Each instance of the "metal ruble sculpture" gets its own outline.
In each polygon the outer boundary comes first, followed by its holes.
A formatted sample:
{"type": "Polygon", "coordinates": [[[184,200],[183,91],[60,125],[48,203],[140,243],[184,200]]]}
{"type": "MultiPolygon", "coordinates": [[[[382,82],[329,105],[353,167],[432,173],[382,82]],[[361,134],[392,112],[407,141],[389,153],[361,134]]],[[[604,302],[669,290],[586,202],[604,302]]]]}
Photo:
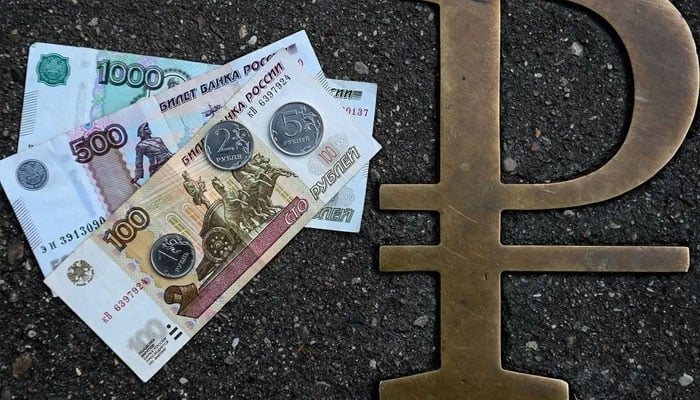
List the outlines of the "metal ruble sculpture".
{"type": "Polygon", "coordinates": [[[652,177],[668,162],[682,143],[692,120],[698,99],[698,60],[690,30],[677,10],[666,0],[573,0],[604,18],[617,32],[627,50],[633,72],[635,97],[631,123],[624,144],[608,163],[588,175],[568,181],[548,184],[503,184],[500,179],[499,116],[500,1],[432,0],[440,6],[441,74],[440,103],[440,183],[425,185],[383,185],[380,190],[381,208],[400,210],[431,210],[440,212],[440,244],[436,246],[387,246],[380,248],[380,266],[383,271],[432,271],[440,273],[441,368],[437,371],[381,382],[380,391],[381,400],[496,400],[568,400],[568,385],[564,381],[503,370],[501,363],[501,273],[506,271],[635,272],[685,272],[689,265],[689,250],[683,247],[569,246],[505,246],[500,243],[501,211],[506,210],[537,210],[581,206],[610,199],[633,189],[652,177]]]}

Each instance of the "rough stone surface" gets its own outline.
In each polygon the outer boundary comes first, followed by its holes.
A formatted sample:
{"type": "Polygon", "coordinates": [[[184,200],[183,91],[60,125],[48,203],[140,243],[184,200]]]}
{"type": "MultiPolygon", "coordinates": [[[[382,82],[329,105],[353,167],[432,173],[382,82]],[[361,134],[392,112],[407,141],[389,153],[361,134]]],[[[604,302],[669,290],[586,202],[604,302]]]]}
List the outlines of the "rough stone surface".
{"type": "MultiPolygon", "coordinates": [[[[23,262],[6,263],[14,238],[25,239],[6,198],[0,194],[0,311],[3,323],[0,350],[0,398],[5,399],[81,399],[88,393],[94,398],[378,399],[378,381],[437,369],[440,365],[438,277],[432,274],[390,274],[377,271],[379,244],[437,244],[440,224],[436,214],[379,211],[378,192],[381,183],[433,183],[438,181],[438,9],[412,1],[343,2],[323,0],[293,1],[154,1],[133,2],[23,0],[3,2],[0,8],[0,159],[16,152],[29,44],[43,41],[221,63],[300,29],[306,29],[328,77],[376,81],[380,87],[375,135],[384,148],[372,163],[362,230],[359,236],[306,229],[145,386],[69,308],[49,293],[27,243],[23,262]],[[12,365],[24,354],[32,361],[26,371],[12,365]],[[424,328],[413,325],[416,316],[430,316],[424,328]],[[358,59],[367,65],[368,76],[354,69],[358,59]],[[24,372],[21,379],[12,378],[13,372],[24,372]],[[30,323],[36,336],[27,335],[30,323]]],[[[700,271],[700,163],[700,131],[696,122],[682,147],[664,171],[634,191],[606,203],[574,209],[574,216],[561,210],[503,213],[502,238],[503,244],[618,245],[682,245],[690,247],[690,273],[629,275],[504,273],[503,278],[502,358],[504,368],[562,379],[570,383],[570,399],[656,399],[693,400],[700,398],[700,385],[679,385],[681,375],[700,376],[700,271]],[[537,341],[538,352],[522,344],[537,341]],[[621,226],[612,230],[610,220],[621,226]]],[[[506,1],[502,3],[501,158],[512,157],[518,168],[501,176],[505,183],[534,183],[568,179],[595,170],[613,155],[623,141],[633,99],[631,71],[618,37],[601,20],[563,2],[506,1]],[[585,51],[578,57],[570,51],[573,41],[581,44],[585,51]]],[[[697,0],[674,0],[698,40],[700,25],[697,0]]]]}
{"type": "Polygon", "coordinates": [[[678,378],[678,382],[682,387],[688,386],[694,382],[694,378],[691,376],[685,373],[678,378]]]}
{"type": "Polygon", "coordinates": [[[367,75],[369,72],[369,67],[364,63],[360,61],[357,61],[355,64],[354,68],[357,73],[361,75],[367,75]]]}

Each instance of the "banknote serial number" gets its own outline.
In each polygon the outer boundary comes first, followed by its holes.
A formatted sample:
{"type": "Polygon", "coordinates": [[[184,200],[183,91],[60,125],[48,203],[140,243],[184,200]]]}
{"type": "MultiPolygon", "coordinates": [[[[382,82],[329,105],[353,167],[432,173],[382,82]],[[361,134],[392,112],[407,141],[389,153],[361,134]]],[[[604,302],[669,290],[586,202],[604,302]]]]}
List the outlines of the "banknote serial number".
{"type": "Polygon", "coordinates": [[[273,85],[269,86],[267,91],[263,93],[261,97],[258,101],[259,105],[263,107],[273,99],[274,97],[291,79],[288,75],[284,74],[286,75],[280,77],[273,85]]]}
{"type": "Polygon", "coordinates": [[[97,66],[98,76],[98,83],[119,86],[126,85],[132,88],[138,88],[145,87],[150,90],[156,90],[161,88],[165,79],[165,71],[156,65],[146,66],[146,67],[139,63],[135,63],[127,64],[121,61],[114,61],[106,59],[99,62],[97,66]]]}
{"type": "Polygon", "coordinates": [[[126,308],[132,299],[142,291],[144,290],[145,286],[148,286],[150,282],[144,278],[134,284],[132,288],[125,292],[123,296],[114,303],[113,308],[116,312],[118,312],[126,308]]]}
{"type": "Polygon", "coordinates": [[[54,250],[61,246],[65,245],[73,241],[90,234],[99,228],[99,226],[105,222],[105,217],[101,217],[81,225],[77,228],[70,232],[65,233],[57,239],[47,243],[48,244],[40,246],[40,250],[42,254],[46,253],[51,250],[54,250]]]}
{"type": "Polygon", "coordinates": [[[349,115],[356,116],[364,117],[368,116],[369,109],[365,108],[349,107],[344,107],[345,110],[349,115]]]}

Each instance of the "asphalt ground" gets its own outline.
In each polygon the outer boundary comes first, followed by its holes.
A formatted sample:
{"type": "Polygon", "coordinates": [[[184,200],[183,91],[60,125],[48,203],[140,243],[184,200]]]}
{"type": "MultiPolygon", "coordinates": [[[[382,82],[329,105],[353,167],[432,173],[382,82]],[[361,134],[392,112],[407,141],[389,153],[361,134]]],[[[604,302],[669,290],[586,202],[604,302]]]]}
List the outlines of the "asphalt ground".
{"type": "MultiPolygon", "coordinates": [[[[42,41],[218,63],[222,63],[296,31],[305,28],[328,77],[377,82],[380,90],[374,135],[384,148],[372,161],[362,230],[358,235],[304,230],[237,296],[147,384],[143,384],[89,328],[58,299],[52,299],[5,195],[0,197],[0,399],[139,398],[168,399],[378,399],[378,381],[436,369],[440,366],[437,275],[379,273],[378,246],[389,244],[438,244],[439,222],[436,214],[379,211],[378,190],[381,183],[434,183],[439,178],[437,112],[438,56],[437,9],[424,3],[408,1],[341,2],[333,1],[90,1],[3,1],[0,10],[0,159],[16,152],[28,48],[32,42],[42,41]]],[[[570,383],[571,400],[654,399],[693,400],[700,398],[700,276],[699,268],[700,130],[696,119],[681,150],[661,173],[632,192],[602,204],[566,210],[504,213],[502,235],[505,244],[683,245],[691,248],[691,268],[687,274],[505,274],[502,281],[503,366],[508,369],[563,379],[570,383]]],[[[633,102],[631,69],[618,37],[604,22],[577,8],[555,1],[505,1],[502,5],[501,133],[502,160],[510,159],[502,181],[532,183],[571,178],[596,169],[612,156],[623,140],[633,102]]],[[[700,26],[698,0],[673,0],[688,22],[697,42],[700,26]]]]}

